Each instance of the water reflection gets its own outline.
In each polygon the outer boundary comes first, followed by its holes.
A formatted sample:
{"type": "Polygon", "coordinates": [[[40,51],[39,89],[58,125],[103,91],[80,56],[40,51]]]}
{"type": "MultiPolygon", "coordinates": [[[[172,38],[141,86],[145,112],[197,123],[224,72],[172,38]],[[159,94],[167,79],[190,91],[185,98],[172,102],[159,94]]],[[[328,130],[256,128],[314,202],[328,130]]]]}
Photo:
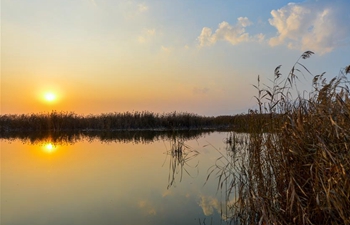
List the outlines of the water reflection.
{"type": "Polygon", "coordinates": [[[53,153],[57,150],[58,146],[58,145],[53,144],[50,142],[46,143],[44,143],[42,147],[42,148],[44,152],[49,154],[53,153]]]}
{"type": "Polygon", "coordinates": [[[167,156],[169,156],[169,168],[168,185],[168,189],[175,184],[176,177],[178,174],[180,183],[182,180],[183,175],[184,171],[188,176],[192,177],[194,176],[190,170],[195,169],[196,169],[197,174],[198,176],[198,162],[199,164],[198,160],[197,163],[193,165],[190,164],[190,161],[194,159],[199,153],[197,150],[193,149],[185,144],[183,140],[174,136],[172,140],[170,142],[170,150],[167,151],[167,156]]]}
{"type": "Polygon", "coordinates": [[[102,142],[120,142],[127,143],[131,142],[137,144],[144,144],[151,143],[155,141],[164,140],[171,140],[175,137],[184,141],[198,138],[207,135],[215,131],[209,130],[195,130],[173,131],[144,131],[112,131],[108,132],[98,131],[55,132],[0,132],[0,140],[19,140],[25,143],[38,144],[49,141],[54,144],[62,145],[63,144],[73,144],[80,141],[86,140],[91,141],[98,140],[102,142]]]}
{"type": "Polygon", "coordinates": [[[221,198],[223,203],[220,208],[222,219],[228,224],[241,224],[240,219],[241,209],[240,205],[243,200],[242,197],[243,188],[247,181],[250,174],[243,173],[245,166],[245,162],[247,161],[248,151],[249,134],[243,133],[229,132],[225,141],[226,145],[225,148],[226,152],[220,152],[220,156],[216,160],[215,164],[209,169],[208,179],[213,176],[217,178],[217,191],[221,192],[221,198]]]}
{"type": "Polygon", "coordinates": [[[194,132],[177,134],[164,132],[155,132],[141,136],[140,132],[132,132],[122,133],[116,134],[95,134],[90,132],[88,136],[81,134],[60,134],[52,133],[47,136],[41,135],[21,135],[24,139],[13,136],[6,140],[2,136],[1,161],[2,180],[1,185],[2,193],[1,197],[2,223],[11,225],[30,224],[44,225],[79,224],[89,225],[98,224],[200,224],[222,224],[224,210],[228,205],[224,197],[225,193],[217,191],[217,180],[213,179],[204,185],[209,167],[215,163],[216,159],[227,152],[223,143],[228,133],[210,132],[194,132]],[[217,146],[216,150],[211,146],[217,146]]]}

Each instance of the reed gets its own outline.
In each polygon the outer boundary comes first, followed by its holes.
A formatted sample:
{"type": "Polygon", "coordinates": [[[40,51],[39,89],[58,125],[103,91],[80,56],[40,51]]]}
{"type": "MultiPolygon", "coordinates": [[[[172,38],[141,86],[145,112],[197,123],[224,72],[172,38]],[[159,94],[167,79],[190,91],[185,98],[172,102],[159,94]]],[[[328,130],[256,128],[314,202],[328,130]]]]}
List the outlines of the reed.
{"type": "Polygon", "coordinates": [[[312,90],[308,96],[302,95],[297,92],[297,72],[312,73],[299,61],[309,58],[314,52],[308,51],[302,54],[285,78],[279,73],[280,65],[275,71],[272,86],[261,87],[259,78],[256,87],[258,94],[256,98],[258,105],[256,110],[250,110],[247,115],[241,115],[235,118],[250,135],[239,139],[235,133],[227,142],[229,151],[235,154],[220,159],[212,169],[219,179],[219,188],[229,181],[229,187],[226,194],[235,200],[231,208],[234,216],[230,219],[239,220],[241,224],[350,224],[350,101],[349,80],[346,75],[350,72],[350,66],[340,71],[339,75],[328,81],[324,78],[324,74],[313,76],[312,85],[312,90]],[[227,165],[223,167],[220,163],[224,159],[227,165]]]}
{"type": "Polygon", "coordinates": [[[142,112],[135,112],[113,113],[86,116],[78,115],[72,112],[61,112],[53,111],[49,113],[27,114],[18,115],[10,114],[0,115],[0,129],[1,135],[7,132],[30,131],[62,131],[101,130],[107,131],[120,130],[191,130],[227,128],[231,124],[227,123],[230,117],[207,117],[185,112],[181,113],[176,112],[160,114],[146,111],[142,112]]]}

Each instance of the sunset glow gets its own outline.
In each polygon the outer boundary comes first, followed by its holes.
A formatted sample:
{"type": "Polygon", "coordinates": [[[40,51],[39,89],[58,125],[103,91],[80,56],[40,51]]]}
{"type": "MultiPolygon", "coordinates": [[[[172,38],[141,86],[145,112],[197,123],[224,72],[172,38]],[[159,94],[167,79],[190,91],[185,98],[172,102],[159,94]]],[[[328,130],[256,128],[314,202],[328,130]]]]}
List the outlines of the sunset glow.
{"type": "MultiPolygon", "coordinates": [[[[350,50],[350,38],[349,14],[346,10],[350,7],[350,1],[309,0],[281,1],[270,0],[262,1],[251,0],[241,1],[161,1],[139,0],[121,1],[105,0],[49,1],[1,0],[1,39],[1,110],[3,114],[37,113],[47,111],[70,111],[80,114],[98,114],[112,112],[141,111],[164,112],[188,112],[204,115],[228,115],[244,113],[257,104],[254,99],[257,76],[260,75],[261,83],[268,85],[276,67],[282,65],[280,72],[285,76],[302,53],[307,50],[315,52],[314,56],[304,64],[312,74],[320,74],[326,71],[325,78],[330,79],[350,62],[345,56],[350,50]]],[[[313,82],[311,78],[303,82],[305,86],[313,82]]]]}
{"type": "Polygon", "coordinates": [[[193,0],[0,0],[0,68],[0,216],[0,225],[43,225],[150,224],[154,225],[173,224],[218,224],[243,224],[247,221],[258,221],[263,224],[289,224],[350,225],[350,117],[350,0],[213,0],[209,1],[193,0]]]}

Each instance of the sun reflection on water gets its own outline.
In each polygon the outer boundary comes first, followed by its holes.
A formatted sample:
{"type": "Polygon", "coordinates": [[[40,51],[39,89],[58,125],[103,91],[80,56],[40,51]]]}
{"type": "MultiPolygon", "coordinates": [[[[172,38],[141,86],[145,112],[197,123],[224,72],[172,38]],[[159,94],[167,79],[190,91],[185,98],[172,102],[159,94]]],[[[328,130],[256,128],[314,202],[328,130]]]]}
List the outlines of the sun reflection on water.
{"type": "Polygon", "coordinates": [[[58,146],[54,144],[53,144],[50,142],[44,144],[42,150],[43,148],[43,151],[50,154],[55,152],[57,150],[58,146]]]}

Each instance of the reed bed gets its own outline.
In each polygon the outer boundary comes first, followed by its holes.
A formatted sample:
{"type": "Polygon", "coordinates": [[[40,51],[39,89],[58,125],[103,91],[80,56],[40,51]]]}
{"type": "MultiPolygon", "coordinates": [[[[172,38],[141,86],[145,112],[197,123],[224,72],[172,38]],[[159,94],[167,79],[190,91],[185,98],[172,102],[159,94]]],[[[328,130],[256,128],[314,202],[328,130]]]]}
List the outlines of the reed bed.
{"type": "Polygon", "coordinates": [[[248,114],[236,117],[236,124],[243,124],[240,128],[250,134],[240,139],[234,132],[227,142],[231,156],[221,157],[210,172],[219,178],[219,189],[228,184],[230,185],[225,194],[235,200],[230,207],[233,213],[230,221],[239,221],[239,224],[350,224],[350,101],[349,80],[350,66],[340,71],[339,75],[328,81],[324,78],[324,74],[313,76],[312,90],[308,96],[298,94],[296,86],[298,78],[297,73],[312,73],[299,61],[309,58],[314,52],[308,51],[302,54],[285,79],[279,71],[280,66],[276,68],[272,86],[261,87],[259,78],[256,87],[258,93],[256,97],[258,104],[257,110],[250,110],[248,114]],[[297,93],[296,99],[292,96],[297,93]],[[222,164],[222,159],[227,164],[222,164]]]}
{"type": "Polygon", "coordinates": [[[19,131],[48,131],[101,130],[178,130],[202,129],[225,128],[229,127],[230,125],[229,121],[231,117],[207,117],[189,113],[180,113],[176,112],[160,114],[144,111],[146,112],[134,112],[112,113],[97,115],[92,115],[84,116],[78,115],[72,112],[61,112],[53,111],[48,113],[28,114],[17,115],[11,114],[0,115],[0,131],[2,135],[4,132],[19,131]]]}

